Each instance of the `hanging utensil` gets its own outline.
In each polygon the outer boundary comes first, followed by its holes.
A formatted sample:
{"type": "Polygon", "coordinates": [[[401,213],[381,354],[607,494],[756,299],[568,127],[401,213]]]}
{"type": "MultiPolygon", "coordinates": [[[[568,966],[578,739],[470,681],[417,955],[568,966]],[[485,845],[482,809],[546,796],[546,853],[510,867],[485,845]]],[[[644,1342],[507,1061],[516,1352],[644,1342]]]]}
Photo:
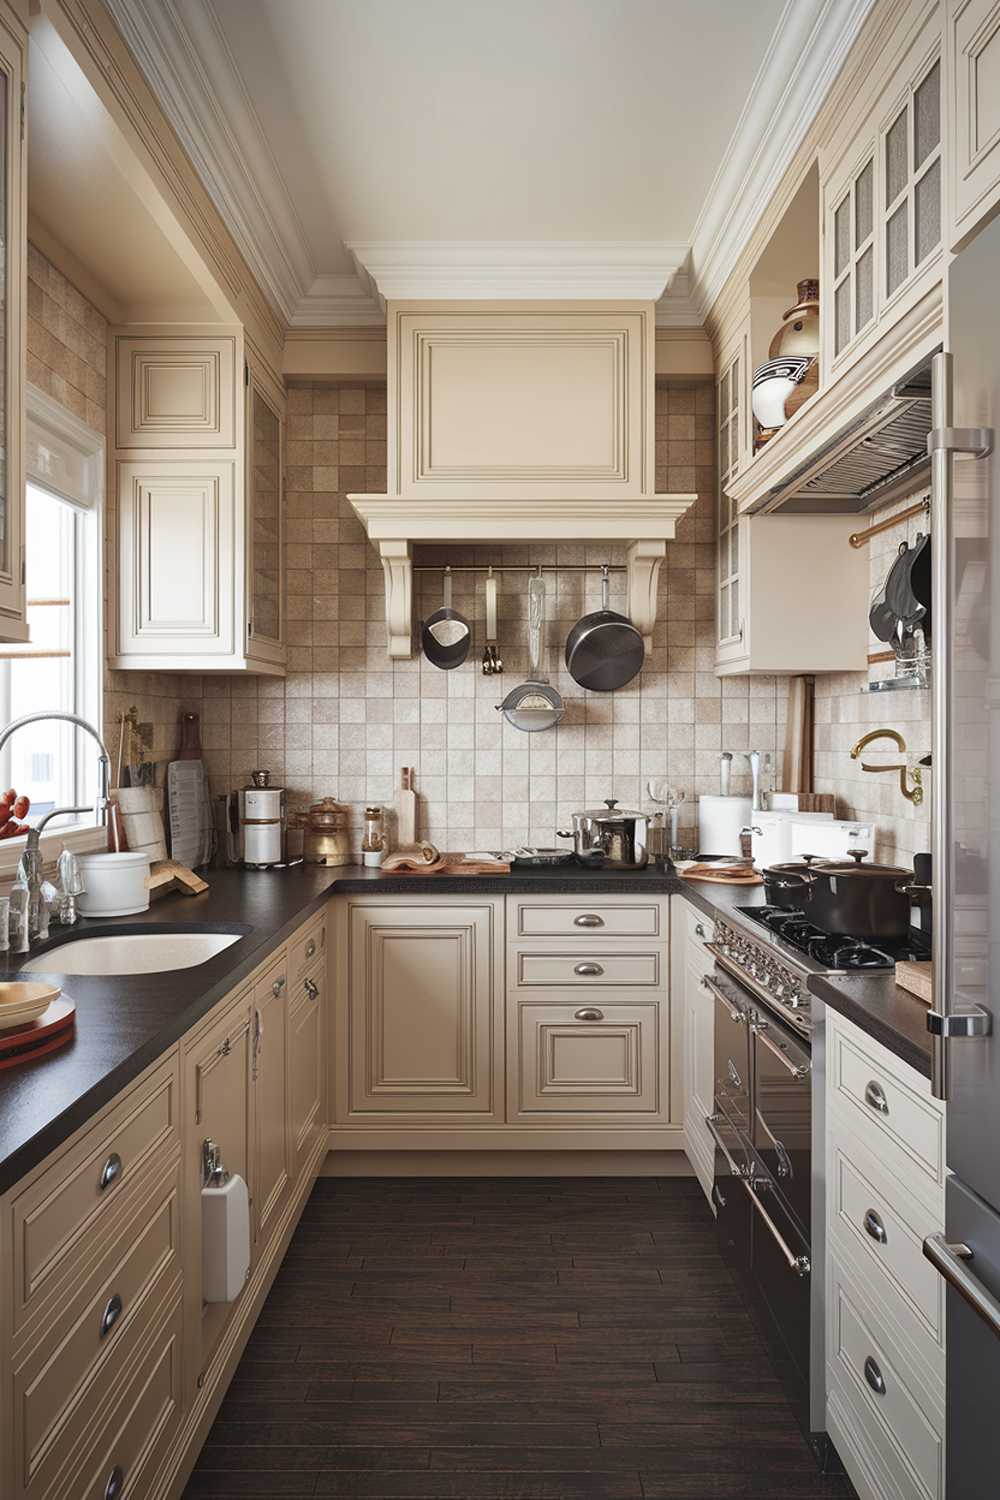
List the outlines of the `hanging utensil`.
{"type": "Polygon", "coordinates": [[[578,684],[591,691],[610,692],[624,687],[641,671],[646,649],[641,634],[627,617],[609,609],[609,568],[606,564],[602,569],[602,608],[583,616],[571,630],[566,642],[565,657],[567,669],[578,684]]]}
{"type": "Polygon", "coordinates": [[[485,595],[486,625],[486,643],[482,660],[482,671],[484,675],[497,675],[503,673],[503,662],[498,653],[497,646],[497,580],[490,566],[487,577],[485,595]]]}
{"type": "Polygon", "coordinates": [[[452,608],[452,577],[450,567],[444,569],[443,594],[443,606],[429,616],[421,626],[421,641],[423,653],[433,665],[443,670],[451,670],[461,665],[467,657],[471,643],[471,631],[468,621],[457,611],[452,608]]]}
{"type": "Polygon", "coordinates": [[[549,683],[540,670],[541,640],[545,595],[545,583],[540,573],[529,580],[528,591],[528,679],[510,691],[501,704],[495,705],[513,727],[526,732],[535,732],[552,728],[564,717],[565,709],[561,695],[549,683]]]}

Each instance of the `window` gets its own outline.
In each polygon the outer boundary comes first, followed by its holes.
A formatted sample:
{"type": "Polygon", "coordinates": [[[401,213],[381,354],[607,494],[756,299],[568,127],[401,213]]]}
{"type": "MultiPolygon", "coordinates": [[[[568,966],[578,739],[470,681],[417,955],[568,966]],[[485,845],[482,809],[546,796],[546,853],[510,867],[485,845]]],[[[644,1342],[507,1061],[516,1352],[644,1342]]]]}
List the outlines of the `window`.
{"type": "MultiPolygon", "coordinates": [[[[0,723],[40,710],[54,708],[75,713],[99,727],[102,673],[99,509],[81,507],[29,482],[26,499],[26,594],[30,641],[24,644],[0,644],[0,723]]],[[[0,783],[30,797],[32,823],[54,807],[92,805],[97,790],[97,754],[92,738],[67,724],[47,721],[20,730],[0,752],[0,783]]],[[[83,815],[54,821],[52,828],[92,820],[83,815]]]]}

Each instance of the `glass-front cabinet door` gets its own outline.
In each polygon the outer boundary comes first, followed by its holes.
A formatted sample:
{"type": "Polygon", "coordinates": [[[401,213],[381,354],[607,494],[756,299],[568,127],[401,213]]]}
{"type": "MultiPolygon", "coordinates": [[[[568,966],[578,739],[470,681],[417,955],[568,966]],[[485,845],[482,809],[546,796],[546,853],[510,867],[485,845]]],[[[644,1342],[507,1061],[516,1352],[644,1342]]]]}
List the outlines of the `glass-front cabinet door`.
{"type": "Polygon", "coordinates": [[[23,90],[27,37],[14,14],[0,1],[0,157],[4,166],[0,180],[0,268],[2,275],[0,318],[0,501],[0,640],[16,641],[28,640],[24,586],[24,409],[26,298],[26,194],[23,90]]]}
{"type": "Polygon", "coordinates": [[[265,377],[248,366],[246,428],[246,507],[248,620],[247,656],[274,663],[284,662],[286,647],[285,610],[282,556],[284,537],[284,415],[280,392],[271,389],[265,377]]]}
{"type": "Polygon", "coordinates": [[[718,487],[717,507],[717,659],[727,661],[743,654],[743,602],[741,598],[741,550],[740,521],[735,502],[728,495],[728,486],[742,469],[747,457],[749,422],[747,394],[748,378],[748,329],[742,329],[726,348],[719,369],[716,396],[718,487]]]}

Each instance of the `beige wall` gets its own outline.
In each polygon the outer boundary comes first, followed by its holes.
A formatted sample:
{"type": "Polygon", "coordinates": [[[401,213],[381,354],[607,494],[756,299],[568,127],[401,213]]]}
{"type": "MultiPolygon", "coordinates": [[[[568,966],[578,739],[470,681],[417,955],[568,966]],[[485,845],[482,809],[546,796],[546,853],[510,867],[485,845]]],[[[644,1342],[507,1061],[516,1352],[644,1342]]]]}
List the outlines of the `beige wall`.
{"type": "MultiPolygon", "coordinates": [[[[835,793],[841,817],[872,819],[877,825],[876,856],[884,861],[910,866],[913,854],[929,849],[929,796],[918,809],[900,794],[898,777],[888,774],[865,774],[849,754],[850,747],[865,733],[878,726],[897,729],[906,740],[908,760],[912,765],[931,749],[931,708],[929,691],[901,691],[882,694],[865,692],[868,681],[892,674],[892,665],[873,665],[869,673],[835,674],[816,678],[816,790],[835,793]]],[[[901,541],[913,542],[918,531],[929,529],[925,515],[892,527],[869,543],[871,594],[880,589],[901,541]]],[[[890,741],[866,750],[864,758],[871,764],[890,764],[900,759],[890,741]]],[[[878,517],[882,520],[922,497],[918,494],[900,501],[878,517]]],[[[873,636],[869,648],[874,653],[887,648],[873,636]]],[[[929,784],[930,772],[924,769],[925,782],[929,784]]]]}
{"type": "MultiPolygon", "coordinates": [[[[106,319],[34,245],[29,245],[27,360],[28,380],[68,408],[79,419],[107,436],[106,354],[108,325],[106,319]]],[[[177,747],[177,726],[182,708],[200,708],[201,678],[168,674],[106,672],[104,686],[105,737],[114,757],[118,751],[118,714],[135,704],[140,722],[152,723],[154,733],[152,757],[161,762],[173,757],[177,747]]],[[[106,573],[113,566],[115,525],[114,494],[107,496],[105,564],[106,573]]]]}
{"type": "MultiPolygon", "coordinates": [[[[637,682],[615,695],[584,694],[561,667],[564,638],[580,613],[599,604],[599,579],[550,570],[545,662],[567,703],[566,717],[556,731],[529,736],[504,725],[494,706],[520,679],[526,667],[526,574],[502,575],[500,606],[503,677],[484,678],[479,667],[484,643],[483,575],[458,575],[454,601],[474,623],[474,646],[464,666],[446,674],[421,659],[391,662],[385,654],[383,573],[345,494],[385,488],[385,388],[302,386],[289,390],[288,576],[290,668],[286,682],[234,677],[213,684],[202,706],[204,739],[214,790],[242,783],[252,765],[267,764],[300,801],[331,794],[350,804],[355,831],[366,802],[392,803],[401,765],[415,766],[422,833],[449,849],[492,847],[525,840],[550,845],[573,811],[615,795],[624,804],[647,803],[647,779],[667,777],[688,794],[717,790],[720,750],[777,749],[783,734],[784,693],[772,678],[719,680],[714,674],[714,428],[712,383],[703,381],[660,389],[657,404],[657,489],[699,492],[698,502],[680,524],[660,576],[660,611],[652,655],[637,682]]],[[[606,547],[450,548],[436,555],[452,561],[570,563],[605,560],[606,547]]],[[[441,574],[418,574],[414,613],[421,618],[440,603],[441,574]]],[[[614,576],[612,605],[623,603],[623,575],[614,576]]],[[[425,549],[416,562],[434,561],[425,549]]]]}

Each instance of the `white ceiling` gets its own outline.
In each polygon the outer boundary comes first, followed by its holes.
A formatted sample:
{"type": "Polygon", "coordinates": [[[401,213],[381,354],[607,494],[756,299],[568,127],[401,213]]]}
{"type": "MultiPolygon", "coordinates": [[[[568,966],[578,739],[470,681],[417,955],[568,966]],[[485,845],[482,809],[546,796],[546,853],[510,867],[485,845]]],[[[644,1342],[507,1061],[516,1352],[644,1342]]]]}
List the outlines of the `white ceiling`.
{"type": "Polygon", "coordinates": [[[780,0],[503,0],[229,0],[206,0],[214,9],[287,188],[317,274],[350,270],[343,242],[375,240],[690,241],[698,214],[782,10],[780,0]]]}
{"type": "Polygon", "coordinates": [[[701,322],[809,125],[874,0],[433,0],[105,0],[255,275],[291,326],[324,326],[381,321],[372,283],[387,296],[660,296],[658,320],[685,326],[701,322]]]}

